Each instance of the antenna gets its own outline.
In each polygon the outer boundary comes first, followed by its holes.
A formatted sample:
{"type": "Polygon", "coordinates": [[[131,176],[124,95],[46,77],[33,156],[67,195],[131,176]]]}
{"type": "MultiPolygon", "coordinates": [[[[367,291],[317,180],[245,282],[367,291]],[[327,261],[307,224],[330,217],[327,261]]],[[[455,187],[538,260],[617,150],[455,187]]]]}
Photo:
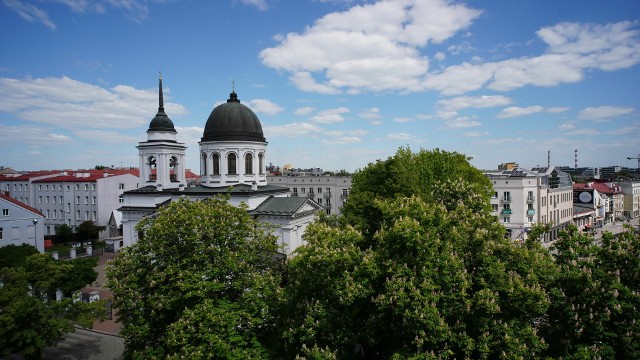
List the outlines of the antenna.
{"type": "Polygon", "coordinates": [[[552,151],[548,150],[548,160],[547,167],[550,167],[550,164],[551,152],[552,151]]]}
{"type": "Polygon", "coordinates": [[[575,157],[575,159],[574,166],[576,170],[578,167],[578,149],[575,149],[574,151],[575,157]]]}

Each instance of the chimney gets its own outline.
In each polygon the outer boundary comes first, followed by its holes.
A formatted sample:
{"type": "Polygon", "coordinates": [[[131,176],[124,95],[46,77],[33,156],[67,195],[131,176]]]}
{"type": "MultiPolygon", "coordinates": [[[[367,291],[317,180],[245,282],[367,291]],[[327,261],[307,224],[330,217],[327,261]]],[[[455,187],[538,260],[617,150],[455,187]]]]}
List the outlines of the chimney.
{"type": "Polygon", "coordinates": [[[254,181],[251,186],[251,190],[254,191],[256,191],[258,188],[257,183],[254,181]]]}
{"type": "Polygon", "coordinates": [[[184,184],[179,184],[178,189],[180,191],[184,191],[184,184]]]}
{"type": "Polygon", "coordinates": [[[158,191],[162,191],[163,189],[162,184],[157,184],[156,186],[156,190],[158,191]]]}

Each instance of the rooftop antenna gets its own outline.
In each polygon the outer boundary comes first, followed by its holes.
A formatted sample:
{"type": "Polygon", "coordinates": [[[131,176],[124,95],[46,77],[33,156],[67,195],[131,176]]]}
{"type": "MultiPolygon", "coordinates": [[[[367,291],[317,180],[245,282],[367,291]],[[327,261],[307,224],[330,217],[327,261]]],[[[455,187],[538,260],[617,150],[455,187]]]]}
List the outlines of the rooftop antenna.
{"type": "Polygon", "coordinates": [[[235,92],[235,80],[232,80],[232,92],[235,92]]]}
{"type": "Polygon", "coordinates": [[[550,167],[550,156],[551,152],[552,151],[548,150],[548,162],[547,167],[550,167]]]}
{"type": "Polygon", "coordinates": [[[574,149],[575,159],[575,161],[574,166],[576,170],[578,167],[578,150],[576,149],[574,149]]]}

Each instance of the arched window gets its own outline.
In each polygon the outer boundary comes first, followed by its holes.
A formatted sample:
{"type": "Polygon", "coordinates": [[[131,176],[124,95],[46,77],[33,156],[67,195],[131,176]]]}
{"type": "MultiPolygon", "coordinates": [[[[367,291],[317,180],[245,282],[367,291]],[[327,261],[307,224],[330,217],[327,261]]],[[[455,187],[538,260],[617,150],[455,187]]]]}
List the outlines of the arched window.
{"type": "Polygon", "coordinates": [[[220,175],[220,158],[219,154],[215,153],[212,155],[213,167],[213,175],[220,175]]]}
{"type": "Polygon", "coordinates": [[[150,156],[147,160],[148,168],[148,177],[149,181],[155,181],[157,178],[157,166],[156,159],[154,156],[150,156]]]}
{"type": "Polygon", "coordinates": [[[201,175],[207,175],[207,154],[203,152],[201,156],[201,175]]]}
{"type": "Polygon", "coordinates": [[[259,174],[264,174],[264,155],[265,154],[261,153],[258,155],[259,161],[259,174]]]}
{"type": "Polygon", "coordinates": [[[251,153],[247,153],[245,156],[245,174],[253,174],[253,156],[251,153]]]}
{"type": "Polygon", "coordinates": [[[227,174],[230,175],[237,175],[236,156],[236,155],[232,153],[227,156],[228,163],[227,166],[228,171],[227,174]]]}
{"type": "Polygon", "coordinates": [[[172,156],[169,161],[170,177],[170,181],[172,182],[176,182],[178,181],[178,177],[176,172],[177,170],[178,161],[177,157],[173,156],[172,156]]]}

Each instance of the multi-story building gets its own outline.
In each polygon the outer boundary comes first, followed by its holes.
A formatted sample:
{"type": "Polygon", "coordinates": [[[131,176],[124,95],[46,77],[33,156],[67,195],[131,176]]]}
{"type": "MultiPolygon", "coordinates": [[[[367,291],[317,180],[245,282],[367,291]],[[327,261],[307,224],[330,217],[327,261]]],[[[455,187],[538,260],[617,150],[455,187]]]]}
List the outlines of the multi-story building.
{"type": "Polygon", "coordinates": [[[36,209],[13,198],[4,194],[0,193],[0,208],[1,212],[0,219],[0,247],[11,245],[16,245],[27,244],[36,247],[40,252],[44,252],[44,236],[43,232],[44,226],[44,218],[42,213],[36,209]]]}
{"type": "Polygon", "coordinates": [[[515,240],[524,240],[533,225],[538,223],[551,225],[551,231],[545,235],[544,241],[548,242],[557,239],[559,231],[571,223],[573,216],[573,187],[569,175],[553,167],[535,168],[530,170],[519,168],[509,170],[484,172],[493,185],[494,194],[491,199],[492,213],[499,218],[507,230],[508,235],[515,240]]]}
{"type": "Polygon", "coordinates": [[[623,195],[623,216],[629,219],[636,218],[640,216],[640,181],[629,181],[625,182],[620,182],[616,184],[621,188],[623,195]]]}
{"type": "MultiPolygon", "coordinates": [[[[598,223],[597,225],[602,225],[611,223],[617,220],[622,220],[623,218],[624,199],[621,187],[613,183],[597,182],[589,182],[587,183],[578,183],[574,184],[574,188],[577,193],[576,203],[583,203],[580,197],[580,193],[592,189],[596,191],[593,195],[594,201],[598,201],[598,197],[602,197],[603,201],[599,202],[602,206],[603,210],[599,211],[598,216],[601,217],[602,224],[598,223]]],[[[586,198],[587,194],[582,196],[586,198]]]]}
{"type": "MultiPolygon", "coordinates": [[[[33,196],[33,206],[41,211],[45,217],[45,235],[55,235],[55,225],[66,224],[74,228],[84,221],[91,221],[100,226],[107,226],[113,210],[120,208],[122,201],[122,195],[125,191],[137,188],[139,181],[137,169],[126,169],[120,170],[109,169],[105,170],[89,170],[67,171],[55,176],[32,180],[33,196]]],[[[100,236],[106,236],[106,232],[100,236]]]]}
{"type": "Polygon", "coordinates": [[[270,184],[288,187],[290,195],[294,197],[307,197],[323,207],[324,211],[328,214],[340,214],[340,210],[342,206],[347,199],[351,188],[352,180],[351,176],[267,176],[267,182],[270,184]]]}
{"type": "Polygon", "coordinates": [[[9,173],[0,175],[0,191],[16,200],[28,205],[35,207],[34,196],[34,189],[32,185],[33,181],[56,176],[63,173],[61,170],[52,170],[50,171],[41,171],[25,173],[9,173]]]}

